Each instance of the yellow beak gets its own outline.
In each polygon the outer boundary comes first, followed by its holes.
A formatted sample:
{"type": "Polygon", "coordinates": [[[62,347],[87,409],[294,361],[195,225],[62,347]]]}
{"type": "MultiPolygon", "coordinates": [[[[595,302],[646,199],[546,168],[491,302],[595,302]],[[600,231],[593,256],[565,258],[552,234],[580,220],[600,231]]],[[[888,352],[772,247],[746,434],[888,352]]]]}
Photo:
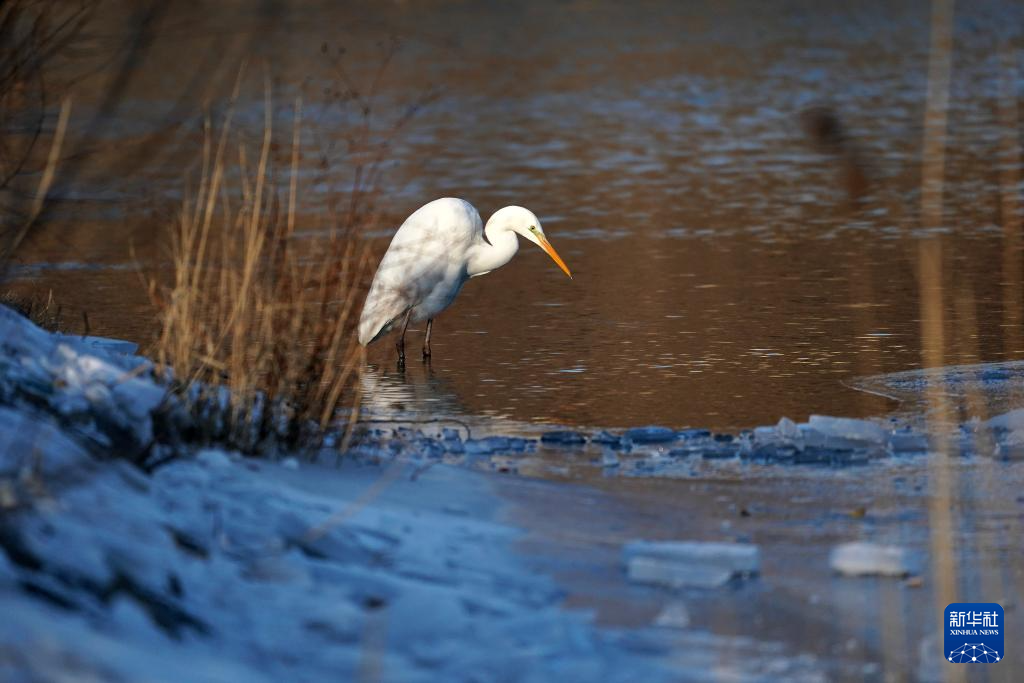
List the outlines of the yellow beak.
{"type": "Polygon", "coordinates": [[[537,234],[540,246],[565,273],[568,276],[572,279],[572,275],[568,267],[547,239],[543,235],[537,234]]]}

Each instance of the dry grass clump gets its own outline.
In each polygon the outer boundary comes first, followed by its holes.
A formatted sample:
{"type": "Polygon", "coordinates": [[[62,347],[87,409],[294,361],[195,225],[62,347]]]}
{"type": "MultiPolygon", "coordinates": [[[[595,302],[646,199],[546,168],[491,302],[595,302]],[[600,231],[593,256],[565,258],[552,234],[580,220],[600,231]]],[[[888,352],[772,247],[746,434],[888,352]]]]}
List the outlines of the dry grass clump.
{"type": "Polygon", "coordinates": [[[321,50],[328,59],[330,87],[313,77],[299,89],[318,103],[317,116],[306,130],[302,122],[302,97],[296,99],[291,129],[275,136],[270,82],[265,81],[263,135],[233,134],[232,114],[242,80],[241,72],[219,133],[207,118],[198,185],[187,195],[172,231],[171,252],[174,279],[169,283],[149,282],[151,295],[158,308],[162,328],[152,353],[162,369],[173,373],[174,383],[196,419],[198,440],[215,441],[248,452],[268,453],[297,446],[317,446],[338,424],[339,407],[350,408],[345,435],[350,434],[357,418],[363,353],[353,333],[371,266],[369,247],[361,246],[360,235],[376,225],[382,177],[395,139],[422,108],[439,94],[429,86],[389,117],[392,105],[383,105],[384,74],[399,48],[398,40],[380,44],[379,64],[364,86],[343,64],[344,48],[321,50]],[[299,211],[301,184],[311,190],[324,221],[299,211]],[[323,193],[322,189],[337,187],[339,176],[348,179],[348,191],[323,193]]]}
{"type": "MultiPolygon", "coordinates": [[[[232,143],[229,115],[216,139],[208,119],[200,181],[194,195],[186,197],[172,238],[173,282],[167,289],[151,283],[151,292],[160,310],[161,332],[154,351],[161,367],[173,369],[176,384],[197,418],[202,439],[221,442],[247,452],[272,452],[278,448],[319,443],[345,399],[355,405],[362,351],[351,332],[356,321],[359,284],[364,277],[368,259],[352,237],[354,225],[342,218],[321,233],[296,235],[299,174],[301,102],[297,101],[287,188],[277,186],[271,155],[273,143],[269,89],[263,135],[253,165],[246,145],[232,143]],[[227,187],[230,172],[239,187],[227,187]]],[[[365,209],[347,213],[366,221],[365,209]]],[[[370,198],[362,191],[352,201],[367,202],[370,198]]]]}

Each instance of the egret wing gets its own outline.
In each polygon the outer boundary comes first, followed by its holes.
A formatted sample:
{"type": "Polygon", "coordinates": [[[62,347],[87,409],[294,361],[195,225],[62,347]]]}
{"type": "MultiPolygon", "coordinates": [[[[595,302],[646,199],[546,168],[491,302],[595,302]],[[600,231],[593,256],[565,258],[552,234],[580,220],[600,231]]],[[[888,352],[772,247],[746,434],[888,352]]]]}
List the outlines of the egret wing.
{"type": "Polygon", "coordinates": [[[446,287],[453,286],[453,295],[464,277],[465,269],[465,255],[474,238],[483,232],[479,215],[472,206],[462,200],[444,199],[427,204],[409,217],[398,230],[379,266],[364,305],[359,327],[359,342],[364,345],[371,343],[384,334],[409,310],[446,287]]]}

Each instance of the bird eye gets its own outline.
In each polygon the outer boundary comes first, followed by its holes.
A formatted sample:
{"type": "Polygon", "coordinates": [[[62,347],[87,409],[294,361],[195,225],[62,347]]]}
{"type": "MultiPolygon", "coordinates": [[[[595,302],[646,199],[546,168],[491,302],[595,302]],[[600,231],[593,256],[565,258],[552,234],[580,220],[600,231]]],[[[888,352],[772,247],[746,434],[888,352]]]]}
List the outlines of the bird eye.
{"type": "Polygon", "coordinates": [[[534,226],[530,226],[529,229],[532,232],[536,232],[537,228],[534,226]]]}

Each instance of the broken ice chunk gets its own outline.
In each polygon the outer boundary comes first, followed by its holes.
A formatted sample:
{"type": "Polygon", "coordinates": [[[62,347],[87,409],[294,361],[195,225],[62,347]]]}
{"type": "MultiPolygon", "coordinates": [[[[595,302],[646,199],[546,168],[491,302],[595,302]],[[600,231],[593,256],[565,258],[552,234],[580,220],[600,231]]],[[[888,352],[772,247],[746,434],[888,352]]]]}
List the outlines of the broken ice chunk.
{"type": "Polygon", "coordinates": [[[848,576],[885,576],[904,577],[913,573],[914,569],[909,552],[902,547],[889,545],[883,545],[867,542],[850,542],[839,545],[832,550],[830,557],[830,565],[833,571],[848,576]]]}
{"type": "Polygon", "coordinates": [[[606,430],[601,430],[601,431],[589,438],[595,443],[616,444],[623,438],[606,430]]]}
{"type": "Polygon", "coordinates": [[[468,439],[463,443],[466,455],[488,455],[494,453],[510,451],[508,438],[499,436],[489,436],[478,439],[468,439]]]}
{"type": "Polygon", "coordinates": [[[889,451],[894,454],[903,453],[923,453],[928,451],[929,445],[928,439],[925,434],[904,430],[892,432],[889,438],[889,451]]]}
{"type": "Polygon", "coordinates": [[[790,419],[786,417],[781,417],[775,428],[778,437],[787,442],[800,442],[802,439],[802,435],[797,425],[790,419]]]}
{"type": "Polygon", "coordinates": [[[658,426],[648,426],[628,429],[625,433],[625,437],[635,443],[659,443],[671,441],[676,438],[676,432],[668,427],[658,426]]]}
{"type": "Polygon", "coordinates": [[[740,447],[732,443],[725,443],[717,441],[699,450],[701,457],[705,459],[726,459],[736,457],[740,452],[740,447]]]}
{"type": "Polygon", "coordinates": [[[887,439],[887,431],[877,424],[868,420],[812,415],[806,425],[801,425],[801,431],[807,446],[840,449],[851,449],[869,447],[883,447],[887,439]]]}
{"type": "Polygon", "coordinates": [[[711,588],[722,586],[734,577],[753,575],[759,572],[759,548],[752,544],[721,542],[658,542],[636,541],[624,546],[624,558],[629,579],[635,582],[677,589],[686,587],[711,588]]]}
{"type": "MultiPolygon", "coordinates": [[[[753,459],[767,461],[792,460],[795,452],[803,452],[805,444],[804,433],[791,419],[784,417],[779,420],[776,426],[769,426],[757,427],[750,433],[750,437],[743,440],[742,451],[744,455],[753,459]]],[[[808,432],[819,441],[824,442],[825,437],[807,428],[808,432]]]]}
{"type": "Polygon", "coordinates": [[[1024,442],[1024,409],[1017,409],[1007,413],[994,417],[981,424],[992,431],[999,443],[999,452],[1005,456],[1020,450],[1024,442]]]}
{"type": "Polygon", "coordinates": [[[991,429],[1002,431],[1013,431],[1024,430],[1024,408],[1020,408],[991,418],[984,422],[984,425],[991,429]]]}
{"type": "Polygon", "coordinates": [[[582,433],[574,431],[549,431],[542,434],[541,439],[541,443],[560,445],[577,445],[584,444],[586,440],[582,433]]]}

